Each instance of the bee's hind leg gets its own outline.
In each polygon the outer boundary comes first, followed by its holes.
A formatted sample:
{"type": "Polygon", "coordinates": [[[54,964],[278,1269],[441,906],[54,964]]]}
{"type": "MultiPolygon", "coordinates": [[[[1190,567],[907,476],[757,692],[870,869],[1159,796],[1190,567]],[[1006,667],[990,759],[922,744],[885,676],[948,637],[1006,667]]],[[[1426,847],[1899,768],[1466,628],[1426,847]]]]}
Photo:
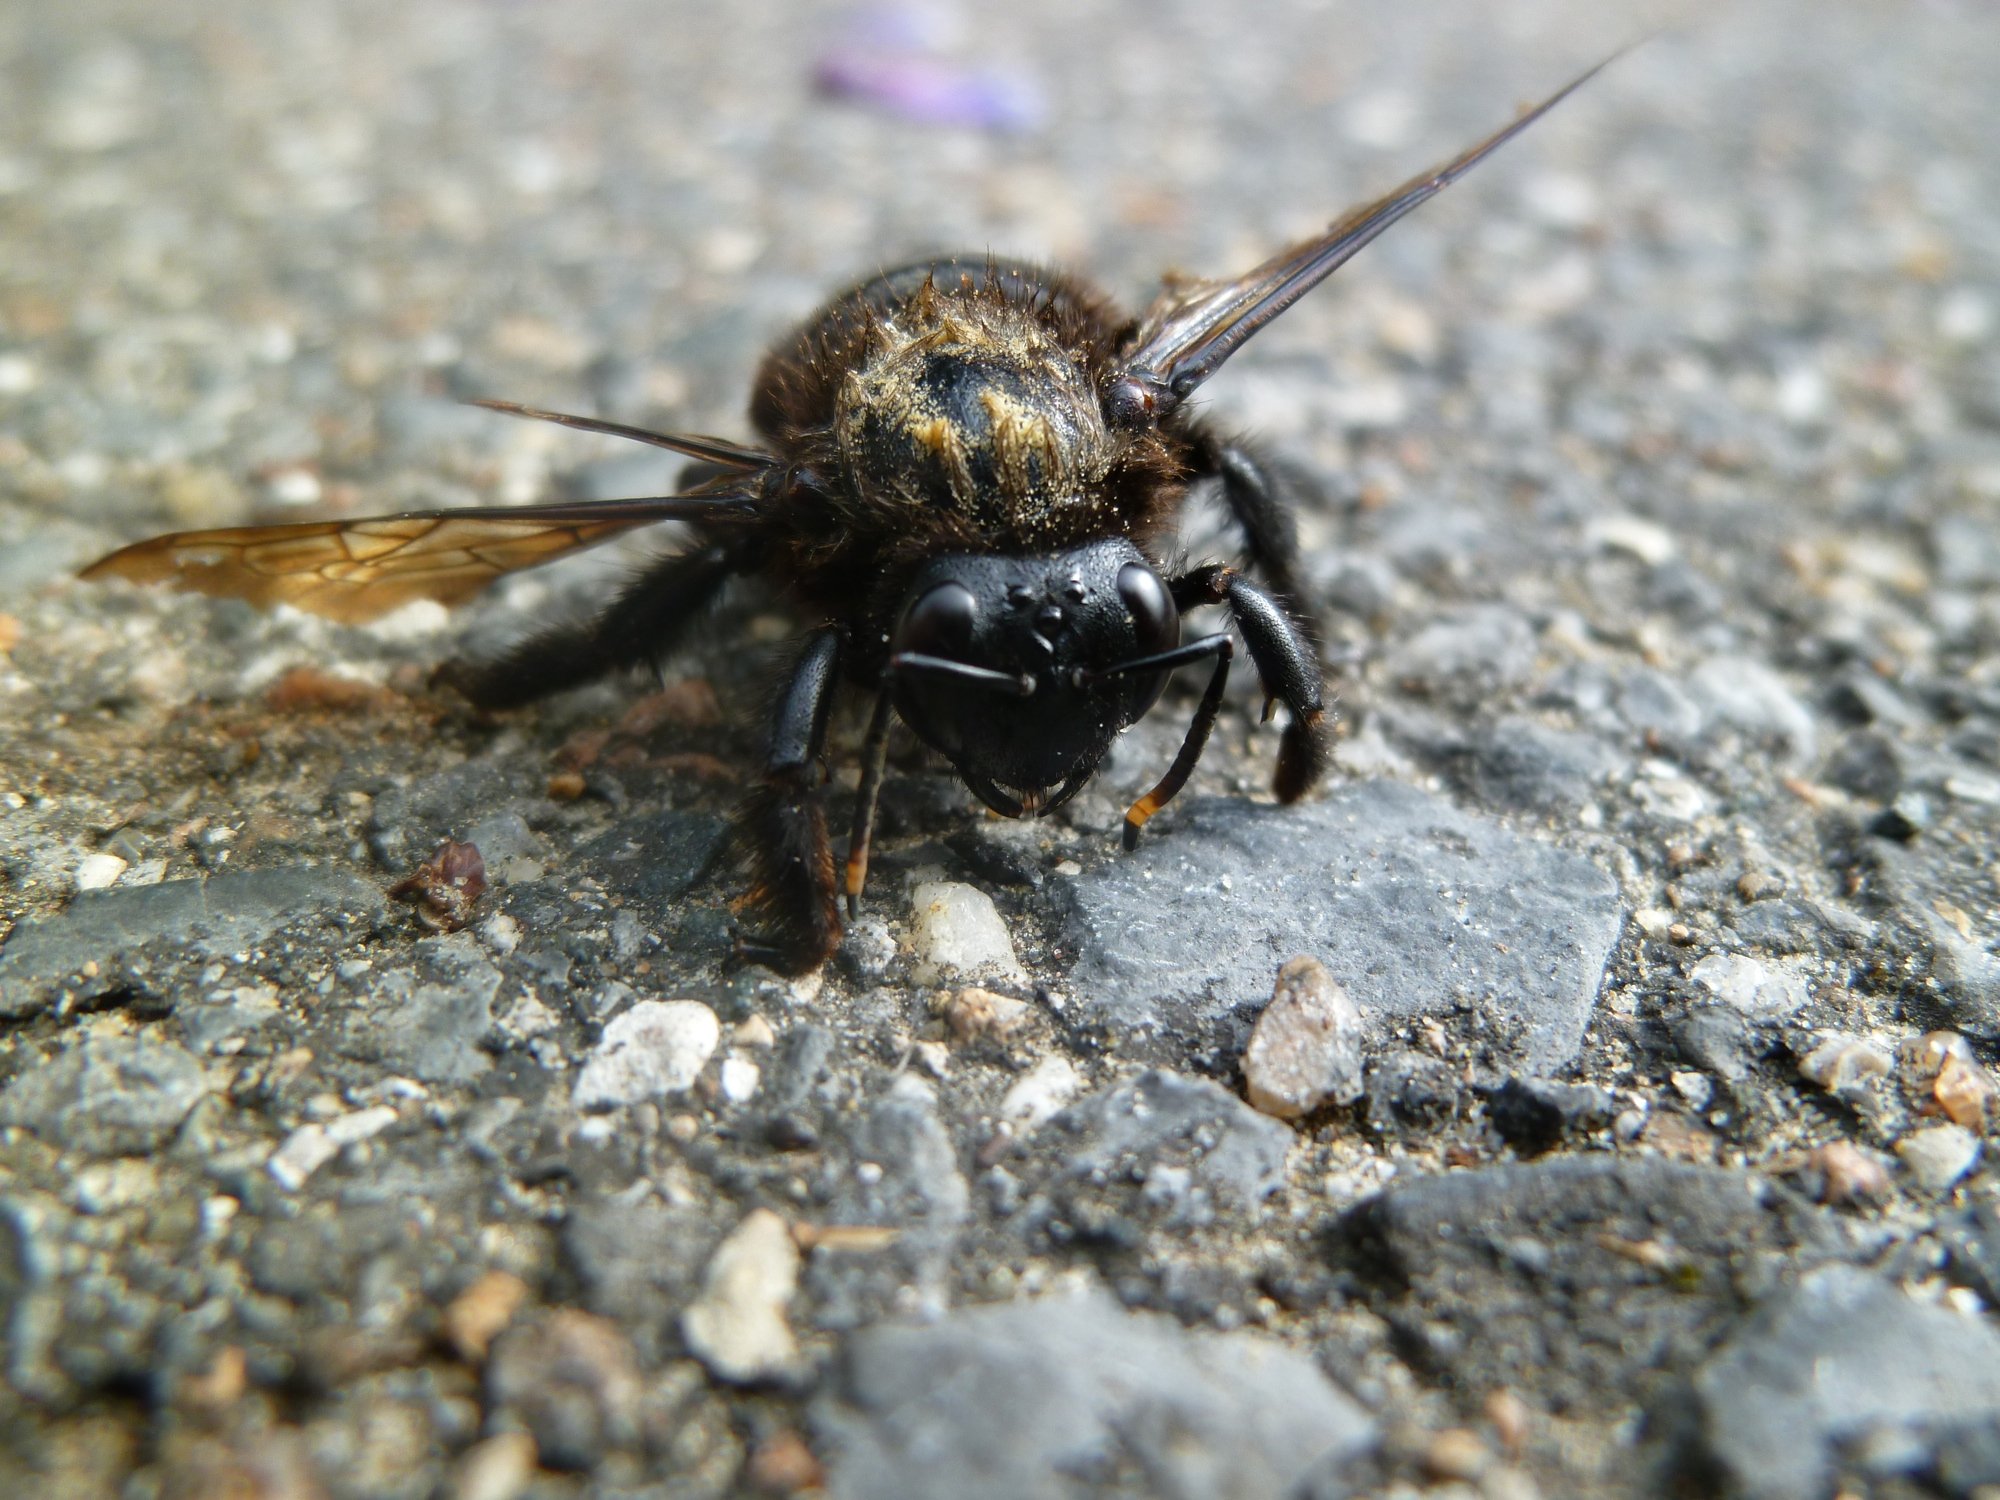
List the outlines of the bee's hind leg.
{"type": "Polygon", "coordinates": [[[728,580],[747,566],[741,545],[716,543],[656,561],[625,587],[605,610],[593,617],[562,623],[518,641],[492,660],[451,663],[440,669],[437,677],[483,709],[515,707],[600,678],[620,669],[657,663],[671,651],[683,633],[712,604],[728,580]]]}

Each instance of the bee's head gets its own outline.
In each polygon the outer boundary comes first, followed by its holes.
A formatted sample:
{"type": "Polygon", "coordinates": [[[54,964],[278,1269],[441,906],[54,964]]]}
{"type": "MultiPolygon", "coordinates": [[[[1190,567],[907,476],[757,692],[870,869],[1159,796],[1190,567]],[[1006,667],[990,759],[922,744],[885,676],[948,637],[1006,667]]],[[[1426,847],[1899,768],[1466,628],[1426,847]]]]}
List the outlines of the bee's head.
{"type": "Polygon", "coordinates": [[[1162,692],[1166,670],[1137,665],[1179,644],[1179,614],[1163,578],[1130,541],[1116,537],[1046,556],[958,555],[934,559],[918,573],[902,605],[890,642],[889,666],[895,708],[922,739],[945,755],[982,801],[1007,816],[1048,810],[1071,796],[1096,768],[1116,734],[1146,713],[1162,692]]]}

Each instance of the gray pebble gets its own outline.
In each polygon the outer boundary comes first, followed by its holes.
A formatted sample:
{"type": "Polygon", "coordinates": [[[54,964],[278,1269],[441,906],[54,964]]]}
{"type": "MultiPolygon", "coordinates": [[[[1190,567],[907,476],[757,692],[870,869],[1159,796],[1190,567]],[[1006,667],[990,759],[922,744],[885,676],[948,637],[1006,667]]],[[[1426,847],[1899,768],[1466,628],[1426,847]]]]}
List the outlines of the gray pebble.
{"type": "Polygon", "coordinates": [[[1326,1237],[1335,1267],[1363,1278],[1374,1310],[1413,1332],[1413,1354],[1442,1377],[1476,1390],[1516,1382],[1523,1349],[1561,1349],[1563,1358],[1536,1369],[1537,1399],[1576,1413],[1619,1409],[1641,1399],[1661,1366],[1691,1369],[1739,1314],[1738,1274],[1760,1256],[1807,1263],[1843,1249],[1824,1216],[1775,1196],[1764,1181],[1750,1174],[1643,1157],[1568,1154],[1529,1164],[1401,1180],[1339,1216],[1326,1237]],[[1645,1362],[1630,1358],[1637,1346],[1650,1351],[1645,1362]]]}
{"type": "Polygon", "coordinates": [[[28,1066],[0,1095],[0,1122],[25,1127],[49,1143],[99,1155],[141,1154],[161,1148],[174,1134],[210,1086],[202,1066],[194,1056],[173,1043],[142,1038],[107,1038],[67,1050],[48,1061],[28,1066]]]}
{"type": "Polygon", "coordinates": [[[1471,695],[1488,702],[1501,691],[1526,681],[1533,665],[1536,641],[1532,627],[1517,611],[1497,605],[1482,605],[1446,613],[1391,649],[1384,658],[1381,671],[1389,682],[1449,698],[1471,695]]]}
{"type": "Polygon", "coordinates": [[[344,1017],[343,1038],[345,1049],[355,1056],[377,1060],[395,1071],[431,1083],[467,1083],[488,1071],[492,1059],[480,1048],[493,1026],[493,1001],[504,978],[467,933],[417,943],[417,962],[371,976],[361,1001],[344,1017]]]}
{"type": "Polygon", "coordinates": [[[2000,584],[2000,530],[1989,519],[1976,514],[1955,513],[1940,517],[1932,527],[1932,545],[1939,582],[1951,588],[1981,587],[1989,588],[2000,584]]]}
{"type": "Polygon", "coordinates": [[[1482,806],[1548,813],[1571,813],[1591,802],[1604,782],[1622,769],[1624,761],[1595,736],[1550,727],[1523,716],[1506,716],[1474,733],[1461,779],[1482,806]]]}
{"type": "Polygon", "coordinates": [[[1969,1418],[2000,1419],[2000,1337],[1983,1320],[1915,1301],[1882,1277],[1850,1267],[1827,1267],[1773,1298],[1704,1365],[1694,1382],[1706,1451],[1745,1500],[1814,1500],[1828,1491],[1840,1447],[1865,1436],[1877,1452],[1893,1432],[1901,1436],[1917,1470],[1927,1467],[1927,1430],[1969,1418]]]}
{"type": "Polygon", "coordinates": [[[484,1367],[484,1386],[490,1426],[499,1430],[522,1429],[534,1438],[540,1463],[553,1469],[588,1469],[601,1462],[612,1450],[633,1444],[639,1433],[640,1373],[630,1342],[613,1322],[571,1309],[557,1309],[512,1326],[498,1337],[484,1367]]]}
{"type": "Polygon", "coordinates": [[[1897,1153],[1916,1181],[1929,1192],[1942,1194],[1950,1191],[1975,1165],[1981,1153],[1981,1139],[1963,1126],[1947,1123],[1915,1130],[1897,1142],[1897,1153]]]}
{"type": "Polygon", "coordinates": [[[2000,959],[1982,944],[1960,933],[1957,928],[1934,912],[1924,912],[1924,924],[1932,943],[1932,979],[1956,1029],[1987,1040],[2000,1038],[2000,959]]]}
{"type": "Polygon", "coordinates": [[[881,1325],[851,1340],[834,1386],[814,1407],[814,1422],[832,1443],[831,1494],[840,1500],[1066,1500],[1089,1475],[1133,1471],[1145,1493],[1181,1500],[1224,1494],[1243,1500],[1283,1500],[1318,1475],[1328,1474],[1373,1442],[1372,1420],[1305,1356],[1256,1334],[1191,1334],[1165,1316],[1126,1312],[1102,1292],[964,1310],[926,1326],[881,1325]]]}
{"type": "Polygon", "coordinates": [[[893,1246],[878,1255],[819,1255],[808,1265],[807,1278],[821,1327],[851,1329],[897,1305],[940,1309],[972,1204],[954,1142],[928,1086],[906,1074],[848,1125],[829,1154],[824,1217],[831,1224],[888,1227],[897,1231],[893,1246]]]}
{"type": "Polygon", "coordinates": [[[1764,961],[1739,954],[1720,953],[1707,956],[1696,963],[1688,975],[1694,985],[1750,1019],[1779,1019],[1790,1015],[1807,1003],[1809,992],[1806,976],[1790,964],[1764,961]]]}
{"type": "Polygon", "coordinates": [[[1788,753],[1794,764],[1810,762],[1817,747],[1817,730],[1812,714],[1777,673],[1756,660],[1740,654],[1714,656],[1695,669],[1687,683],[1690,694],[1711,719],[1759,742],[1768,742],[1788,753]]]}
{"type": "Polygon", "coordinates": [[[1510,1078],[1488,1096],[1486,1103],[1487,1118],[1506,1142],[1525,1154],[1539,1154],[1565,1140],[1608,1125],[1616,1109],[1616,1100],[1607,1090],[1593,1085],[1568,1083],[1542,1078],[1510,1078]]]}
{"type": "Polygon", "coordinates": [[[1294,1137],[1291,1129],[1254,1111],[1215,1083],[1151,1069],[1083,1099],[1055,1115],[1035,1139],[1048,1154],[1051,1180],[1072,1216],[1084,1205],[1121,1215],[1136,1225],[1152,1220],[1176,1227],[1206,1223],[1223,1214],[1253,1210],[1282,1183],[1285,1157],[1294,1137]]]}

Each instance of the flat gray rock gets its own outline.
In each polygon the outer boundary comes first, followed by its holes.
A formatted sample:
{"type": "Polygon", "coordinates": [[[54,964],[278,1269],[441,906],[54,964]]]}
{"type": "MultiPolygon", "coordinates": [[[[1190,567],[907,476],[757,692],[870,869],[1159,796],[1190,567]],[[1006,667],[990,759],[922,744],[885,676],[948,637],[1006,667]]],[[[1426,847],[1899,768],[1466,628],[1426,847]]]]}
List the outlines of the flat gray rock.
{"type": "Polygon", "coordinates": [[[203,878],[78,893],[62,913],[24,924],[0,952],[0,1018],[23,1019],[51,1005],[68,985],[85,983],[81,972],[92,962],[104,968],[113,957],[156,940],[197,943],[213,951],[239,948],[271,935],[296,913],[315,912],[338,918],[379,919],[386,905],[382,892],[348,871],[303,866],[253,871],[239,871],[203,878]]]}
{"type": "Polygon", "coordinates": [[[1695,1389],[1706,1451],[1745,1500],[1810,1500],[1828,1492],[1840,1450],[1865,1447],[1871,1467],[1905,1472],[1930,1470],[1938,1433],[2000,1423],[2000,1336],[1985,1319],[1914,1300],[1880,1276],[1845,1265],[1824,1268],[1772,1299],[1739,1329],[1695,1377],[1695,1389]]]}
{"type": "Polygon", "coordinates": [[[1575,1056],[1621,921],[1615,881],[1585,859],[1515,834],[1407,785],[1381,780],[1340,789],[1323,801],[1286,809],[1223,799],[1198,799],[1156,825],[1132,856],[1109,862],[1069,882],[1070,932],[1079,954],[1071,982],[1082,1013],[1122,1034],[1172,1026],[1191,1028],[1268,999],[1278,967],[1301,953],[1320,958],[1375,1024],[1442,1009],[1461,998],[1490,1007],[1523,1026],[1522,1063],[1531,1071],[1549,1071],[1575,1056]]]}
{"type": "Polygon", "coordinates": [[[809,1289],[820,1301],[819,1325],[836,1331],[851,1328],[913,1296],[942,1307],[969,1211],[969,1189],[959,1168],[955,1146],[929,1089],[912,1078],[900,1081],[846,1125],[833,1157],[845,1164],[833,1173],[826,1214],[830,1224],[892,1226],[897,1232],[894,1243],[879,1255],[815,1257],[806,1270],[809,1289]]]}
{"type": "Polygon", "coordinates": [[[156,1149],[170,1138],[209,1087],[199,1060],[175,1044],[143,1038],[109,1038],[69,1050],[42,1064],[29,1067],[0,1094],[0,1124],[24,1126],[50,1144],[100,1155],[140,1154],[156,1149]]]}
{"type": "Polygon", "coordinates": [[[1260,1114],[1217,1084],[1155,1069],[1129,1078],[1074,1103],[1051,1119],[1034,1141],[1047,1163],[1049,1191],[1067,1220],[1087,1220],[1093,1229],[1135,1233],[1150,1220],[1173,1230],[1205,1225],[1222,1215],[1252,1211],[1283,1183],[1285,1156],[1295,1137],[1290,1125],[1260,1114]]]}
{"type": "Polygon", "coordinates": [[[1472,1392],[1503,1385],[1535,1390],[1552,1411],[1600,1412],[1647,1399],[1662,1377],[1690,1371],[1747,1307],[1746,1290],[1771,1283],[1788,1268],[1821,1262],[1844,1253],[1844,1243],[1827,1217],[1748,1174],[1658,1157],[1572,1156],[1397,1182],[1338,1217],[1326,1238],[1335,1265],[1369,1287],[1367,1302],[1408,1333],[1406,1356],[1428,1373],[1472,1392]]]}
{"type": "Polygon", "coordinates": [[[342,1047],[349,1055],[371,1061],[429,1083],[466,1083],[488,1071],[492,1060],[480,1047],[493,1025],[492,1004],[502,982],[502,974],[466,934],[455,934],[421,941],[414,949],[415,962],[372,977],[365,995],[343,1020],[342,1047]]]}
{"type": "MultiPolygon", "coordinates": [[[[1276,746],[1243,640],[1200,766],[1128,858],[1117,823],[1176,757],[1208,674],[1186,667],[1059,818],[1002,820],[901,726],[890,738],[861,916],[822,973],[795,981],[737,959],[752,876],[727,830],[767,759],[773,692],[828,600],[781,577],[741,580],[671,631],[685,597],[658,590],[606,642],[636,667],[507,712],[478,712],[433,675],[596,612],[694,533],[662,525],[503,579],[448,617],[421,605],[364,627],[73,573],[110,549],[167,530],[669,494],[702,474],[667,451],[461,405],[485,396],[746,442],[757,369],[789,327],[860,278],[939,250],[1057,265],[1140,317],[1168,276],[1224,279],[1488,134],[1631,40],[1623,13],[1577,0],[1432,9],[1297,1],[1147,11],[1025,0],[997,49],[964,0],[923,4],[917,25],[789,6],[474,6],[95,0],[0,15],[0,1088],[23,1123],[0,1127],[0,1494],[672,1497],[832,1489],[951,1497],[991,1452],[994,1489],[1099,1500],[1192,1493],[1644,1500],[1721,1490],[1693,1382],[1832,1255],[1938,1302],[2000,1302],[2000,1152],[1940,1126],[1909,1068],[1829,1090],[1800,1067],[1831,1031],[1891,1055],[1945,1028],[2000,1065],[2000,153],[1992,148],[1993,6],[1770,3],[1637,45],[1259,332],[1194,395],[1204,430],[1247,442],[1280,493],[1346,736],[1306,806],[1266,805],[1276,746]],[[761,1209],[787,1220],[804,1265],[783,1311],[801,1358],[717,1360],[777,1372],[756,1388],[713,1380],[682,1334],[725,1238],[761,1209]],[[1245,1050],[1284,964],[1321,963],[1357,1006],[1326,1101],[1287,1123],[1248,1116],[1245,1050]],[[990,897],[1019,963],[1017,1029],[952,1026],[992,1007],[916,981],[912,885],[935,880],[990,897]],[[713,1012],[718,1043],[693,1086],[598,1115],[574,1108],[579,1075],[633,1006],[678,1000],[713,1012]],[[1297,1391],[1350,1390],[1394,1437],[1297,1482],[1261,1435],[1307,1399],[1237,1375],[1243,1328],[1284,1344],[1297,1391]],[[450,837],[479,846],[489,888],[450,940],[380,895],[450,837]],[[1014,1314],[1003,1305],[1085,1284],[1178,1327],[1092,1303],[1014,1314]],[[946,118],[1012,91],[1037,107],[1008,135],[946,118]],[[1888,1148],[1941,1145],[1965,1173],[1941,1196],[1888,1148]],[[880,1350],[865,1408],[838,1354],[880,1350]],[[95,1051],[135,1035],[185,1049],[186,1060],[95,1051]],[[1032,1338],[1013,1316],[1079,1321],[1032,1338]]],[[[1839,1482],[1880,1500],[2000,1484],[2000,1424],[1822,1430],[1818,1411],[1758,1398],[1776,1444],[1823,1431],[1839,1482]]],[[[871,694],[845,684],[815,770],[836,863],[847,853],[871,694]]],[[[1172,567],[1248,561],[1227,493],[1206,480],[1145,545],[1172,567]]],[[[738,1309],[772,1333],[782,1248],[773,1233],[738,1309]]],[[[997,696],[980,709],[996,732],[1032,706],[997,696]]]]}
{"type": "Polygon", "coordinates": [[[1165,1316],[1127,1312],[1101,1291],[1084,1295],[963,1310],[929,1326],[880,1324],[850,1339],[830,1397],[815,1404],[816,1424],[831,1442],[831,1493],[839,1500],[1036,1500],[1092,1493],[1142,1493],[1174,1500],[1278,1500],[1373,1444],[1373,1421],[1305,1356],[1261,1335],[1190,1333],[1165,1316]]]}

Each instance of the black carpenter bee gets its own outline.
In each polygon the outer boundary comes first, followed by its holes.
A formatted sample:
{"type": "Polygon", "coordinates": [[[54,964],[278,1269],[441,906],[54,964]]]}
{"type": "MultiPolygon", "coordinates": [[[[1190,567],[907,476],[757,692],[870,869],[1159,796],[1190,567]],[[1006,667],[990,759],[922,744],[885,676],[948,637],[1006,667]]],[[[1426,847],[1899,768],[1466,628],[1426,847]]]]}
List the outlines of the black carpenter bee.
{"type": "Polygon", "coordinates": [[[695,460],[676,496],[407,514],[381,518],[183,532],[124,547],[85,570],[364,621],[416,598],[457,604],[499,577],[661,520],[685,523],[689,544],[648,568],[597,617],[535,634],[498,659],[449,669],[451,681],[480,707],[505,708],[666,655],[732,576],[759,573],[790,598],[808,625],[771,715],[759,780],[737,815],[751,873],[744,952],[791,973],[819,966],[839,943],[842,884],[851,916],[864,885],[872,821],[892,721],[900,717],[993,810],[1011,818],[1060,808],[1091,777],[1117,734],[1150,710],[1175,668],[1207,662],[1208,684],[1171,766],[1125,816],[1125,845],[1188,779],[1219,713],[1234,647],[1228,632],[1182,640],[1183,612],[1224,604],[1272,701],[1287,708],[1273,786],[1281,802],[1300,799],[1324,773],[1329,739],[1320,662],[1300,609],[1295,527],[1263,462],[1191,414],[1187,399],[1253,335],[1387,228],[1525,129],[1590,77],[1589,72],[1479,144],[1231,281],[1174,284],[1137,319],[1073,276],[1011,261],[939,259],[879,275],[833,299],[764,359],[749,408],[761,447],[489,402],[491,409],[666,448],[695,460]],[[843,883],[837,877],[819,789],[830,704],[843,681],[874,694],[843,883]],[[1247,571],[1213,562],[1173,572],[1164,563],[1189,486],[1215,479],[1244,536],[1247,571]]]}

